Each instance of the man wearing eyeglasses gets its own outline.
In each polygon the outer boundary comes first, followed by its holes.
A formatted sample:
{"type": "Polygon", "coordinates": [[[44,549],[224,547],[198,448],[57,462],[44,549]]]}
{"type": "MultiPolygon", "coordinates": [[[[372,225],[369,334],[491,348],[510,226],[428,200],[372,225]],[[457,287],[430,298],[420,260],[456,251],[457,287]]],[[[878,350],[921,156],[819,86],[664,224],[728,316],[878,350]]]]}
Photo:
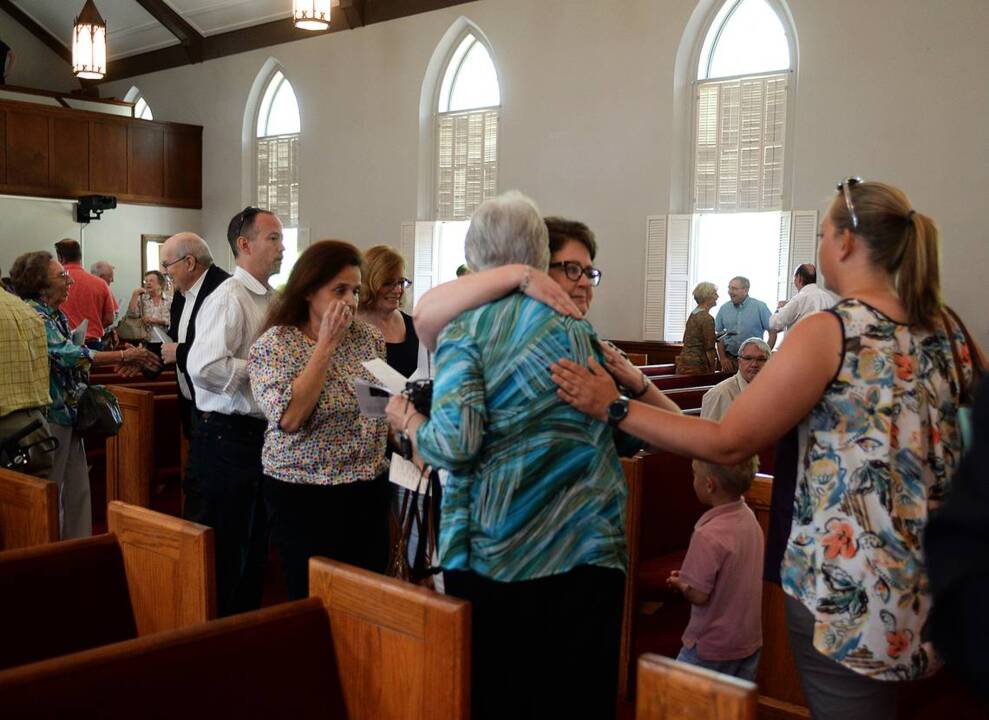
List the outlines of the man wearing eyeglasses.
{"type": "Polygon", "coordinates": [[[279,271],[284,253],[282,223],[272,212],[249,206],[233,217],[228,226],[228,240],[237,264],[233,276],[222,283],[202,304],[199,314],[197,337],[188,354],[187,369],[193,384],[197,413],[192,452],[202,491],[202,522],[214,528],[218,615],[224,616],[260,607],[268,539],[267,519],[261,491],[263,474],[261,455],[267,423],[253,395],[247,371],[248,354],[264,323],[274,292],[267,281],[279,271]]]}
{"type": "MultiPolygon", "coordinates": [[[[179,413],[184,435],[191,443],[195,405],[194,386],[188,372],[187,362],[189,351],[195,341],[197,316],[204,301],[230,275],[214,264],[209,247],[202,238],[192,232],[182,232],[168,238],[160,250],[161,269],[170,279],[177,292],[171,304],[169,333],[173,342],[162,345],[162,358],[165,363],[175,363],[179,395],[179,413]]],[[[201,497],[197,469],[191,453],[183,480],[183,517],[198,522],[202,521],[201,497]]]]}
{"type": "Polygon", "coordinates": [[[727,411],[730,405],[745,389],[770,359],[771,347],[759,337],[750,337],[742,343],[737,360],[739,368],[736,374],[711,388],[702,398],[701,418],[720,421],[727,411]]]}
{"type": "Polygon", "coordinates": [[[719,309],[715,321],[716,334],[722,338],[718,342],[718,350],[725,369],[734,372],[738,370],[738,359],[741,343],[751,337],[763,338],[764,332],[768,331],[768,344],[771,349],[775,345],[777,332],[770,327],[771,314],[765,302],[749,296],[750,280],[742,276],[736,276],[728,283],[728,292],[731,302],[723,304],[719,309]]]}
{"type": "Polygon", "coordinates": [[[802,318],[814,312],[831,308],[839,300],[836,296],[817,284],[816,268],[813,264],[805,263],[797,267],[794,274],[794,286],[798,291],[796,295],[788,301],[781,301],[777,310],[770,319],[770,327],[776,331],[783,331],[788,330],[802,318]]]}

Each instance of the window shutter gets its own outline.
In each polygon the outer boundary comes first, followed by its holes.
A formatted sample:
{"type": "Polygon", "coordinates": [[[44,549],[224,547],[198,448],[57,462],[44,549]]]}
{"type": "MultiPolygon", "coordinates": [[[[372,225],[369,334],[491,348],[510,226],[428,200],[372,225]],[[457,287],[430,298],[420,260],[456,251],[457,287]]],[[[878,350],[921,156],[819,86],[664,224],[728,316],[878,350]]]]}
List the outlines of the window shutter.
{"type": "Polygon", "coordinates": [[[405,264],[406,272],[414,271],[416,224],[415,222],[410,221],[401,223],[399,250],[405,264]]]}
{"type": "Polygon", "coordinates": [[[658,341],[663,339],[663,317],[666,282],[667,224],[666,215],[654,215],[646,217],[645,275],[643,313],[643,328],[642,339],[658,341]]]}
{"type": "Polygon", "coordinates": [[[497,194],[497,145],[499,114],[497,108],[473,111],[441,114],[437,116],[436,126],[437,140],[436,186],[437,190],[435,216],[438,220],[468,220],[478,204],[497,194]]]}
{"type": "Polygon", "coordinates": [[[310,228],[306,227],[301,227],[297,229],[297,247],[299,254],[309,247],[311,242],[311,235],[310,228]]]}
{"type": "Polygon", "coordinates": [[[435,263],[437,239],[437,223],[424,221],[414,223],[414,242],[413,281],[413,306],[418,302],[422,295],[433,287],[435,272],[435,263]]]}
{"type": "Polygon", "coordinates": [[[698,84],[696,98],[694,212],[711,211],[719,212],[776,210],[782,207],[783,144],[786,121],[786,100],[787,74],[719,81],[706,81],[698,84]]]}
{"type": "Polygon", "coordinates": [[[692,226],[692,215],[669,215],[667,225],[666,280],[664,327],[664,339],[668,342],[682,342],[687,316],[690,309],[689,292],[690,243],[692,226]]]}
{"type": "Polygon", "coordinates": [[[781,212],[780,217],[778,254],[778,284],[777,301],[787,300],[790,296],[791,280],[790,248],[791,236],[791,212],[781,212]]]}
{"type": "Polygon", "coordinates": [[[791,270],[801,264],[808,263],[816,263],[817,236],[818,224],[818,215],[816,210],[808,211],[793,211],[793,216],[790,249],[790,262],[791,270]]]}
{"type": "Polygon", "coordinates": [[[257,205],[278,215],[285,227],[297,227],[299,223],[299,159],[300,149],[299,134],[257,138],[257,205]]]}

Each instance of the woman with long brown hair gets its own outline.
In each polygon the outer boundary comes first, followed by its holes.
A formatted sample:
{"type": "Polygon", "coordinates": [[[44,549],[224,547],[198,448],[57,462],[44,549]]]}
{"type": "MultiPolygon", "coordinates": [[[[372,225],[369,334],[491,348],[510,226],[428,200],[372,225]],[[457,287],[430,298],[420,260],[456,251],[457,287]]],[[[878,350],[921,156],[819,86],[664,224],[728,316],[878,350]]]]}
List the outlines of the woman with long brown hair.
{"type": "Polygon", "coordinates": [[[790,642],[813,718],[820,720],[892,719],[895,715],[898,685],[931,673],[940,664],[925,636],[931,598],[922,541],[929,514],[946,495],[963,448],[958,415],[961,390],[972,382],[971,348],[954,320],[944,311],[940,296],[937,228],[931,218],[916,210],[903,192],[890,185],[850,178],[842,182],[821,224],[819,258],[828,286],[843,298],[834,308],[804,317],[789,333],[778,354],[731,405],[721,423],[668,413],[618,396],[612,380],[591,362],[589,370],[562,359],[553,372],[562,398],[594,417],[610,417],[622,430],[662,448],[717,464],[735,463],[772,443],[794,426],[799,426],[800,448],[793,502],[772,512],[792,511],[792,522],[780,565],[790,642]]]}
{"type": "Polygon", "coordinates": [[[361,284],[362,256],[355,246],[341,241],[323,240],[310,247],[298,258],[281,296],[272,308],[263,332],[251,349],[248,364],[252,391],[269,422],[262,455],[266,497],[273,539],[281,558],[291,599],[308,595],[307,563],[310,556],[322,555],[382,573],[388,556],[387,483],[384,477],[387,422],[360,415],[354,387],[355,378],[374,379],[361,363],[385,355],[385,341],[379,330],[355,318],[361,284]]]}

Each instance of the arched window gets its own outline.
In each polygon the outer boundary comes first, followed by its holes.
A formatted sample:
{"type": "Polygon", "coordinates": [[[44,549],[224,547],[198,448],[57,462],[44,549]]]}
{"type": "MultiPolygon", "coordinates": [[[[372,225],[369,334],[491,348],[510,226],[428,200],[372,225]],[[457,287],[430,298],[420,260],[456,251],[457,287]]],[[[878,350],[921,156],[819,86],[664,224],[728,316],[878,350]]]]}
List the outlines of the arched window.
{"type": "Polygon", "coordinates": [[[285,251],[281,273],[270,280],[275,288],[286,281],[298,254],[298,232],[300,213],[299,201],[300,195],[299,169],[301,124],[299,105],[292,85],[281,70],[275,70],[268,81],[259,103],[256,121],[256,205],[275,213],[283,223],[285,251]]]}
{"type": "Polygon", "coordinates": [[[132,86],[123,99],[134,104],[133,113],[133,117],[146,120],[153,120],[153,114],[150,107],[140,91],[136,86],[132,86]]]}
{"type": "Polygon", "coordinates": [[[722,302],[728,302],[726,288],[731,278],[740,275],[750,279],[750,295],[775,308],[777,300],[787,298],[793,257],[806,255],[806,238],[801,237],[800,253],[791,254],[791,225],[799,225],[802,234],[807,224],[806,214],[784,211],[784,165],[789,93],[795,66],[795,41],[781,0],[723,0],[695,49],[697,61],[693,84],[693,135],[690,216],[670,216],[666,234],[667,247],[664,336],[667,341],[681,341],[687,316],[694,305],[688,292],[701,280],[718,285],[722,302]]]}
{"type": "Polygon", "coordinates": [[[500,101],[500,86],[490,50],[478,36],[468,30],[454,46],[442,75],[436,106],[436,182],[435,219],[450,221],[467,220],[479,203],[497,194],[497,148],[500,101]]]}

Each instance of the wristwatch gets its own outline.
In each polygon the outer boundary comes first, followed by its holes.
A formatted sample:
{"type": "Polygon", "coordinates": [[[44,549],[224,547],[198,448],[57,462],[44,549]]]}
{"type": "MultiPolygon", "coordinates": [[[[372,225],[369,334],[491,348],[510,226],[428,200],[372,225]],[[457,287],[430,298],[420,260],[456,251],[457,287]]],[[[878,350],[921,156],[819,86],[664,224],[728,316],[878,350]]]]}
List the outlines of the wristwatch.
{"type": "Polygon", "coordinates": [[[625,419],[629,411],[629,398],[623,395],[618,395],[620,396],[608,406],[608,416],[607,420],[609,425],[616,426],[625,419]]]}

